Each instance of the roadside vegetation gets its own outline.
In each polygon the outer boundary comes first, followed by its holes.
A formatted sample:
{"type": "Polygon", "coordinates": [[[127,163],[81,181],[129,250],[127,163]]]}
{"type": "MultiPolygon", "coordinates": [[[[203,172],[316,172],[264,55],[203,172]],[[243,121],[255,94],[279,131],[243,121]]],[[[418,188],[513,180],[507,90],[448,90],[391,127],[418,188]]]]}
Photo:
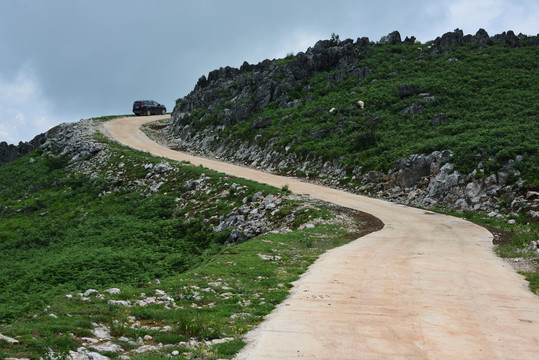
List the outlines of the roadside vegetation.
{"type": "Polygon", "coordinates": [[[208,218],[227,214],[243,204],[242,200],[257,193],[288,196],[289,191],[227,176],[199,167],[176,163],[161,179],[167,181],[155,192],[144,186],[133,187],[135,182],[146,177],[149,169],[164,160],[117,145],[100,137],[109,149],[106,157],[71,165],[67,158],[39,150],[0,168],[0,333],[18,340],[18,345],[0,339],[0,357],[61,358],[83,345],[92,350],[86,339],[96,338],[96,329],[103,329],[110,337],[109,342],[121,347],[124,351],[95,350],[113,359],[142,346],[147,346],[142,354],[129,354],[133,359],[162,359],[173,353],[177,359],[212,358],[231,358],[244,344],[242,336],[286,297],[292,283],[324,250],[349,242],[364,224],[340,213],[337,209],[320,204],[303,207],[304,199],[288,199],[273,216],[276,225],[286,217],[295,216],[289,230],[259,236],[241,244],[229,244],[230,229],[215,233],[208,218]],[[207,191],[191,199],[185,183],[202,177],[210,184],[207,191]],[[232,192],[230,187],[241,189],[241,193],[232,192]]]}

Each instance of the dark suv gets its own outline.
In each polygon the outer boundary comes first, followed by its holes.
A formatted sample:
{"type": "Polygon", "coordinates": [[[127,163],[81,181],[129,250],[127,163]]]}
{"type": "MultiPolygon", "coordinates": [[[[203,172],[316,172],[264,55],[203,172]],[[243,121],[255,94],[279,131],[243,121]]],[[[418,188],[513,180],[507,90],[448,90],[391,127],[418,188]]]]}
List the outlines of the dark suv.
{"type": "Polygon", "coordinates": [[[163,116],[166,112],[166,107],[152,100],[140,100],[134,102],[133,107],[133,111],[136,116],[141,115],[162,114],[163,116]]]}

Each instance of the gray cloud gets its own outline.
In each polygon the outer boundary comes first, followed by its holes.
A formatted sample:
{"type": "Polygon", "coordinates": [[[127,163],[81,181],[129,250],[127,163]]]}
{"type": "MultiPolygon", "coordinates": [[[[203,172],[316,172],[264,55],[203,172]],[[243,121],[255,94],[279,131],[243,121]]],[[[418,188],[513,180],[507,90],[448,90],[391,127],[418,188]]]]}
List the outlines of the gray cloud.
{"type": "Polygon", "coordinates": [[[133,99],[148,98],[163,102],[171,110],[176,99],[190,92],[200,76],[222,66],[239,67],[244,60],[254,64],[266,58],[284,57],[287,53],[303,51],[317,40],[328,37],[335,31],[342,39],[366,36],[376,41],[393,30],[399,30],[402,36],[415,36],[423,42],[459,27],[466,33],[475,33],[480,26],[492,34],[510,29],[529,34],[538,31],[534,21],[539,17],[539,5],[536,0],[520,0],[517,5],[508,0],[382,1],[310,1],[278,0],[263,3],[237,0],[176,1],[170,0],[151,1],[103,0],[86,1],[66,0],[35,1],[31,0],[0,0],[0,126],[0,141],[14,142],[29,139],[58,123],[93,116],[130,113],[133,99]],[[14,90],[26,86],[25,94],[14,90]]]}

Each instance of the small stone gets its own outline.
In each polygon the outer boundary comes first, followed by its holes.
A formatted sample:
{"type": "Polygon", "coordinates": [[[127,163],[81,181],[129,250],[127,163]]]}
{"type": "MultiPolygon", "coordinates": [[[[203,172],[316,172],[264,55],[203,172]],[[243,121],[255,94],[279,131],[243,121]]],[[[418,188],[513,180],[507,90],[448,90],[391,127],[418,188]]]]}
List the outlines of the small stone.
{"type": "Polygon", "coordinates": [[[113,342],[108,342],[98,345],[93,345],[92,347],[101,352],[122,352],[124,351],[122,347],[120,345],[112,343],[113,342]]]}
{"type": "Polygon", "coordinates": [[[92,338],[86,337],[82,337],[81,340],[86,343],[89,344],[95,344],[99,343],[100,340],[92,338]]]}
{"type": "Polygon", "coordinates": [[[3,340],[9,343],[10,344],[18,344],[19,342],[19,341],[13,338],[0,334],[0,340],[3,340]]]}
{"type": "Polygon", "coordinates": [[[174,356],[178,356],[179,355],[179,351],[177,350],[173,350],[175,351],[172,351],[171,355],[174,356]]]}
{"type": "Polygon", "coordinates": [[[511,225],[515,225],[516,223],[517,222],[513,219],[509,219],[511,220],[508,220],[508,224],[511,225]]]}
{"type": "Polygon", "coordinates": [[[110,294],[121,294],[121,290],[118,288],[111,288],[104,291],[107,292],[110,294]]]}
{"type": "Polygon", "coordinates": [[[108,329],[104,327],[96,327],[93,331],[94,336],[97,338],[105,339],[109,339],[111,338],[109,329],[108,329]]]}
{"type": "Polygon", "coordinates": [[[97,294],[98,292],[97,290],[93,289],[89,289],[82,295],[85,297],[87,297],[93,294],[97,294]]]}
{"type": "Polygon", "coordinates": [[[109,360],[110,358],[106,356],[100,354],[96,352],[88,352],[87,355],[89,359],[94,360],[109,360]]]}
{"type": "Polygon", "coordinates": [[[143,339],[145,340],[143,341],[152,341],[153,339],[153,337],[149,335],[145,335],[143,339]]]}
{"type": "Polygon", "coordinates": [[[119,300],[109,300],[108,303],[110,305],[122,306],[126,306],[128,307],[130,306],[130,302],[129,301],[119,300]]]}
{"type": "Polygon", "coordinates": [[[151,345],[143,345],[134,350],[132,350],[136,353],[144,353],[154,351],[158,351],[159,349],[159,347],[151,345]]]}

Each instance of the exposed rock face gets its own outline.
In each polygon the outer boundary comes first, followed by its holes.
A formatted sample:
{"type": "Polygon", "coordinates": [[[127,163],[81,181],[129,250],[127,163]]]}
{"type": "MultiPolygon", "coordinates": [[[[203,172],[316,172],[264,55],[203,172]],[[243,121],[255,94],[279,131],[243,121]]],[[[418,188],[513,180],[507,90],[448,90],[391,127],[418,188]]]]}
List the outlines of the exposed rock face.
{"type": "Polygon", "coordinates": [[[379,172],[369,172],[358,179],[362,186],[356,189],[385,199],[409,205],[424,207],[439,205],[461,211],[478,211],[490,212],[491,216],[503,216],[499,214],[513,212],[528,213],[532,218],[536,217],[539,210],[539,197],[536,192],[528,191],[525,196],[519,191],[518,178],[519,173],[513,166],[514,160],[509,161],[507,166],[497,174],[492,174],[485,176],[482,169],[476,170],[469,174],[463,174],[455,170],[455,166],[450,162],[453,154],[450,150],[440,152],[436,151],[428,155],[415,154],[403,159],[397,160],[387,174],[379,172]],[[508,179],[511,176],[517,184],[508,185],[508,179]]]}
{"type": "MultiPolygon", "coordinates": [[[[399,32],[398,31],[394,31],[386,36],[382,36],[382,37],[379,42],[379,43],[393,45],[401,43],[401,37],[399,32]]],[[[407,38],[409,43],[411,40],[407,38]]]]}
{"type": "Polygon", "coordinates": [[[263,117],[265,118],[260,118],[254,121],[252,125],[251,124],[251,129],[258,129],[265,128],[271,126],[272,122],[271,118],[269,117],[263,117]]]}
{"type": "Polygon", "coordinates": [[[393,172],[390,173],[390,179],[400,187],[407,188],[414,186],[421,178],[430,174],[430,168],[431,162],[430,157],[415,154],[406,158],[395,161],[393,168],[393,172]]]}
{"type": "Polygon", "coordinates": [[[61,155],[69,157],[71,162],[75,162],[93,156],[104,149],[102,144],[92,139],[92,137],[96,130],[92,120],[88,119],[75,123],[65,123],[52,128],[45,133],[37,136],[28,143],[21,142],[18,146],[8,144],[4,142],[0,143],[0,165],[13,161],[26,154],[40,147],[46,150],[53,150],[60,153],[61,155]]]}
{"type": "MultiPolygon", "coordinates": [[[[284,59],[279,64],[275,61],[265,60],[255,65],[246,62],[238,69],[230,67],[226,67],[211,71],[207,76],[200,77],[193,91],[183,99],[178,99],[172,115],[172,123],[171,132],[175,134],[186,134],[186,127],[192,130],[211,116],[216,116],[218,126],[228,126],[249,118],[258,110],[267,106],[271,103],[275,103],[278,107],[287,108],[299,105],[301,101],[293,97],[294,89],[300,86],[304,86],[304,80],[308,79],[321,72],[336,71],[334,80],[341,81],[346,73],[360,80],[370,75],[372,69],[358,66],[357,57],[371,44],[367,38],[360,38],[355,42],[349,39],[336,44],[328,40],[319,41],[305,52],[300,52],[294,56],[284,59]],[[204,115],[199,114],[204,108],[204,115]]],[[[252,125],[256,128],[261,128],[268,125],[267,119],[259,119],[252,125]]],[[[394,42],[398,33],[392,37],[394,42]]]]}
{"type": "Polygon", "coordinates": [[[40,146],[45,139],[45,134],[39,134],[35,138],[28,142],[21,142],[17,145],[8,144],[5,142],[0,142],[0,165],[2,165],[11,162],[28,153],[34,150],[40,146]]]}
{"type": "Polygon", "coordinates": [[[44,149],[58,151],[61,155],[70,157],[70,161],[75,162],[95,155],[104,149],[103,144],[92,139],[93,134],[97,131],[91,119],[87,120],[82,120],[77,123],[67,123],[61,124],[51,129],[45,133],[45,142],[42,146],[44,149]]]}
{"type": "MultiPolygon", "coordinates": [[[[475,35],[463,35],[462,30],[457,29],[452,32],[445,33],[443,36],[435,39],[429,50],[429,54],[449,53],[451,47],[452,47],[466,43],[473,43],[480,44],[484,46],[489,46],[494,45],[495,42],[502,43],[506,46],[511,47],[521,47],[520,38],[514,32],[510,30],[501,34],[496,35],[491,38],[484,29],[479,29],[475,35]]],[[[527,44],[532,46],[537,45],[538,39],[537,37],[527,44]]]]}

